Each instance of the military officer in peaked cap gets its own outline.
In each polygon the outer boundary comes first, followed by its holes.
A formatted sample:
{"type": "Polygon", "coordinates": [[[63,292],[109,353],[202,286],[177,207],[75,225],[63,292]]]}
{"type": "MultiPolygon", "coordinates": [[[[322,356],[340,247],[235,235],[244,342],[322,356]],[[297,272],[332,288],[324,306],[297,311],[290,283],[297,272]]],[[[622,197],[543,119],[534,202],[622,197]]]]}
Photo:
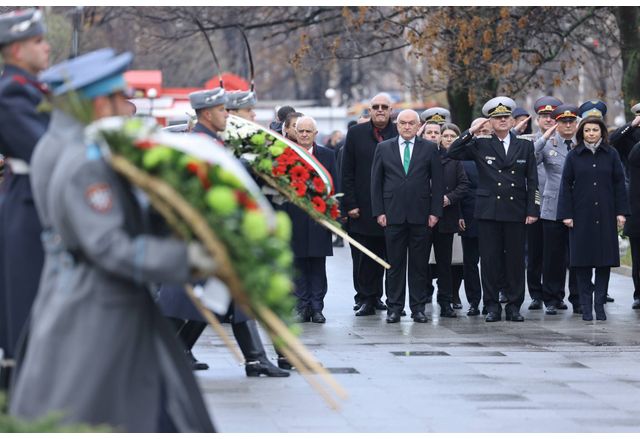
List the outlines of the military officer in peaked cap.
{"type": "Polygon", "coordinates": [[[421,121],[423,124],[428,122],[432,122],[441,125],[446,122],[450,122],[450,111],[444,108],[440,107],[433,107],[423,111],[420,116],[421,121]]]}
{"type": "Polygon", "coordinates": [[[191,106],[196,111],[197,122],[192,130],[193,133],[200,133],[208,135],[219,141],[223,141],[217,134],[225,130],[228,113],[225,107],[227,99],[227,92],[222,88],[218,87],[213,89],[197,91],[189,94],[189,99],[191,106]]]}
{"type": "Polygon", "coordinates": [[[49,114],[43,110],[41,105],[46,90],[37,79],[37,74],[48,66],[50,47],[44,38],[45,28],[41,11],[31,9],[11,12],[0,16],[0,52],[4,61],[0,82],[0,153],[4,156],[9,168],[2,183],[3,200],[0,209],[0,346],[6,358],[12,357],[20,332],[24,325],[36,294],[44,257],[40,236],[41,228],[32,198],[29,180],[29,164],[32,152],[38,140],[45,132],[49,122],[49,114]]]}
{"type": "MultiPolygon", "coordinates": [[[[618,150],[625,171],[625,175],[628,186],[629,174],[629,169],[628,156],[631,149],[636,143],[640,142],[640,102],[631,108],[631,112],[634,113],[634,119],[616,130],[610,136],[609,141],[612,146],[618,150]]],[[[638,309],[640,309],[640,302],[638,305],[638,309]]],[[[640,298],[640,290],[639,292],[638,298],[640,298]]]]}
{"type": "MultiPolygon", "coordinates": [[[[59,236],[61,257],[58,279],[45,310],[31,319],[27,350],[12,392],[10,411],[13,415],[27,419],[35,419],[53,411],[61,412],[65,423],[107,424],[117,429],[131,432],[144,431],[210,432],[214,430],[200,391],[171,329],[153,302],[147,285],[151,283],[190,281],[194,271],[209,276],[215,269],[215,264],[200,245],[154,235],[147,230],[140,206],[129,184],[117,175],[107,163],[99,147],[85,142],[85,130],[63,132],[61,141],[66,145],[50,180],[46,198],[52,228],[59,236]]],[[[126,99],[124,73],[133,58],[130,53],[103,57],[97,62],[69,61],[63,75],[64,81],[53,81],[52,103],[83,124],[108,117],[128,114],[130,110],[126,99]],[[84,113],[83,108],[91,108],[90,114],[84,113]]]]}
{"type": "Polygon", "coordinates": [[[475,213],[478,223],[484,303],[488,311],[486,322],[495,322],[501,320],[502,312],[499,295],[503,273],[506,278],[505,294],[508,300],[505,309],[506,320],[518,322],[525,321],[519,311],[524,299],[524,251],[526,230],[525,225],[534,223],[538,219],[539,209],[535,202],[535,193],[538,185],[536,164],[532,142],[512,135],[509,131],[513,125],[512,112],[516,105],[511,98],[500,96],[488,101],[482,108],[483,114],[488,118],[463,133],[450,147],[448,155],[457,160],[475,160],[479,175],[475,213]],[[488,124],[492,126],[494,134],[490,136],[474,136],[475,131],[488,124]]]}
{"type": "Polygon", "coordinates": [[[257,98],[254,91],[235,91],[228,93],[228,98],[225,107],[229,113],[251,121],[255,121],[256,115],[254,109],[257,103],[257,98]]]}
{"type": "MultiPolygon", "coordinates": [[[[542,222],[538,221],[527,226],[527,286],[529,294],[532,300],[528,308],[530,310],[538,310],[542,309],[543,301],[543,295],[542,280],[544,243],[543,238],[542,222]]],[[[537,116],[536,121],[539,129],[530,139],[536,141],[548,130],[557,124],[551,113],[560,105],[562,105],[562,101],[552,96],[543,96],[536,100],[534,104],[534,110],[537,116]]],[[[546,182],[545,168],[543,164],[539,163],[537,168],[538,172],[538,185],[539,191],[536,200],[540,205],[540,195],[543,193],[546,182]]],[[[562,304],[556,304],[561,308],[566,310],[566,305],[562,304]]]]}
{"type": "MultiPolygon", "coordinates": [[[[533,143],[537,162],[545,168],[546,182],[541,199],[541,221],[543,229],[543,300],[546,307],[546,314],[551,315],[557,314],[557,309],[567,309],[563,302],[565,293],[565,283],[568,264],[568,229],[557,216],[559,189],[565,160],[569,152],[576,144],[576,139],[578,108],[573,105],[564,104],[558,106],[550,115],[557,122],[533,143]]],[[[570,269],[569,288],[569,300],[572,305],[574,314],[582,314],[574,271],[570,269]]]]}

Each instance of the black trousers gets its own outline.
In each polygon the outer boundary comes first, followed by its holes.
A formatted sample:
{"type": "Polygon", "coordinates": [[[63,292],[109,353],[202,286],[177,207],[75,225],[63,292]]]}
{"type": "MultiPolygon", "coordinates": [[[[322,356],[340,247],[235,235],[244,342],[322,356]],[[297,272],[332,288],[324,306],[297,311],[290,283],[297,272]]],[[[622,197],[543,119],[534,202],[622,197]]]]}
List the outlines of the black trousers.
{"type": "MultiPolygon", "coordinates": [[[[373,303],[381,298],[383,294],[383,286],[384,268],[352,245],[350,245],[353,265],[353,278],[354,288],[356,292],[353,300],[357,303],[363,303],[366,301],[373,303]]],[[[349,233],[352,237],[380,257],[385,259],[386,255],[385,236],[377,236],[365,235],[354,233],[349,233]]]]}
{"type": "Polygon", "coordinates": [[[428,254],[427,248],[430,248],[431,230],[425,225],[417,225],[405,223],[401,225],[388,225],[385,229],[385,236],[388,260],[392,269],[387,270],[386,281],[387,306],[389,312],[394,311],[399,313],[404,309],[406,292],[407,276],[408,271],[409,299],[410,308],[412,312],[424,311],[427,298],[428,254]]]}
{"type": "Polygon", "coordinates": [[[574,267],[583,312],[587,312],[591,310],[592,304],[600,305],[604,305],[606,301],[606,297],[610,275],[610,267],[595,267],[595,283],[591,281],[594,267],[574,267]]]}
{"type": "Polygon", "coordinates": [[[505,307],[513,312],[519,310],[524,300],[525,282],[525,275],[524,252],[526,231],[524,222],[510,222],[487,220],[478,220],[480,259],[481,266],[483,298],[484,304],[489,312],[501,312],[502,308],[499,302],[499,292],[502,287],[508,301],[505,307]]]}
{"type": "Polygon", "coordinates": [[[467,300],[470,306],[478,307],[482,297],[482,292],[480,278],[480,273],[478,265],[480,260],[479,245],[479,239],[476,237],[466,237],[462,236],[461,239],[463,251],[463,266],[452,266],[454,298],[460,296],[457,294],[463,279],[467,300]]]}
{"type": "MultiPolygon", "coordinates": [[[[441,233],[436,230],[431,232],[431,243],[434,249],[434,254],[436,262],[437,284],[438,285],[437,302],[442,306],[447,306],[451,304],[453,300],[453,286],[451,262],[452,260],[452,255],[453,233],[441,233]]],[[[431,276],[428,276],[428,286],[430,286],[432,280],[431,276]]],[[[426,251],[429,256],[431,249],[431,244],[426,251]]]]}
{"type": "MultiPolygon", "coordinates": [[[[568,255],[569,235],[569,229],[564,225],[562,221],[541,220],[543,228],[543,299],[546,306],[557,306],[564,300],[566,277],[569,259],[568,255]]],[[[569,268],[569,296],[568,300],[576,308],[580,302],[574,269],[569,268]]]]}
{"type": "Polygon", "coordinates": [[[326,257],[304,257],[300,258],[296,257],[294,260],[294,266],[296,271],[295,278],[295,287],[294,294],[297,298],[297,309],[301,311],[308,309],[312,311],[322,311],[324,306],[324,298],[327,292],[326,261],[326,257]]]}
{"type": "Polygon", "coordinates": [[[640,237],[629,237],[632,261],[632,276],[634,287],[634,291],[633,296],[634,300],[640,299],[640,237]]]}
{"type": "Polygon", "coordinates": [[[527,233],[527,286],[531,299],[543,300],[543,288],[542,284],[543,262],[544,241],[543,238],[543,223],[539,220],[532,224],[526,225],[527,233]]]}

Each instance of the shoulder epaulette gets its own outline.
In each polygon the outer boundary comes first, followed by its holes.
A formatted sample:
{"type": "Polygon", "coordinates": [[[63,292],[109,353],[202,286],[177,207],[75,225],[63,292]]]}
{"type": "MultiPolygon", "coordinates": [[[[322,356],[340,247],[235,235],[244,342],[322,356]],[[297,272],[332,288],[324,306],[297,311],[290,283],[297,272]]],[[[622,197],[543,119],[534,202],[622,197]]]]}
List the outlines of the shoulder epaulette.
{"type": "Polygon", "coordinates": [[[489,135],[476,135],[475,137],[479,139],[490,139],[493,137],[489,135]]]}
{"type": "Polygon", "coordinates": [[[524,134],[526,135],[521,135],[515,136],[519,139],[527,140],[532,141],[532,138],[528,135],[524,134]]]}

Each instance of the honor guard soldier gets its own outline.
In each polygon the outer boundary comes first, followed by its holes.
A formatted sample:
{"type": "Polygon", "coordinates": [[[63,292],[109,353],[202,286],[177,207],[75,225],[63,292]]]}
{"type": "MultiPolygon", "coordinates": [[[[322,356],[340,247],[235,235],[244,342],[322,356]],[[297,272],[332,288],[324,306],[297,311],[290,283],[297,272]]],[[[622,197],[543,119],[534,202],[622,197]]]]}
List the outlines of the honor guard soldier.
{"type": "Polygon", "coordinates": [[[441,125],[447,122],[450,122],[450,111],[444,108],[440,107],[434,107],[427,109],[421,113],[420,118],[423,124],[431,122],[441,125]]]}
{"type": "Polygon", "coordinates": [[[502,310],[499,300],[502,275],[506,278],[505,294],[508,300],[505,308],[506,320],[520,322],[525,321],[519,311],[524,299],[524,251],[526,230],[525,225],[534,223],[539,217],[539,208],[535,202],[535,194],[538,185],[536,164],[532,142],[512,135],[509,131],[513,125],[512,110],[517,106],[511,98],[501,96],[489,100],[482,108],[483,114],[489,118],[467,130],[450,147],[448,155],[456,160],[475,160],[479,175],[475,213],[478,224],[484,303],[488,311],[486,322],[501,321],[502,310]],[[493,127],[494,135],[474,137],[474,132],[489,124],[493,127]]]}
{"type": "MultiPolygon", "coordinates": [[[[542,222],[538,221],[527,226],[527,286],[529,294],[532,300],[528,308],[530,310],[542,310],[543,300],[542,275],[543,265],[543,237],[542,222]]],[[[539,130],[532,136],[528,138],[535,141],[557,123],[550,114],[563,102],[551,96],[543,96],[535,101],[534,105],[534,109],[537,115],[536,120],[539,130]]],[[[538,193],[535,201],[540,204],[540,196],[543,192],[545,187],[546,181],[545,169],[543,164],[539,163],[537,168],[538,172],[538,193]]],[[[561,307],[567,308],[562,303],[561,307]]]]}
{"type": "Polygon", "coordinates": [[[255,122],[256,114],[254,110],[257,103],[257,98],[254,91],[234,91],[227,94],[227,100],[225,106],[229,113],[247,120],[255,122]]]}
{"type": "Polygon", "coordinates": [[[0,208],[0,349],[4,351],[4,358],[11,358],[21,331],[26,321],[37,291],[44,258],[44,254],[40,240],[41,227],[33,201],[29,179],[29,164],[34,147],[47,128],[50,115],[41,107],[46,91],[37,78],[37,74],[48,66],[50,46],[44,38],[45,28],[40,10],[29,9],[0,15],[0,52],[5,63],[0,79],[0,151],[8,166],[2,184],[3,199],[0,208]]]}
{"type": "MultiPolygon", "coordinates": [[[[198,386],[172,330],[153,302],[148,284],[167,282],[182,283],[192,281],[192,275],[209,276],[217,266],[200,245],[151,234],[131,185],[109,166],[98,145],[85,143],[85,129],[78,138],[73,130],[63,134],[64,150],[50,180],[47,196],[52,229],[59,234],[59,246],[62,253],[58,280],[45,311],[33,317],[30,324],[29,343],[12,394],[10,413],[24,419],[37,419],[53,411],[63,413],[63,423],[107,424],[119,430],[130,432],[170,431],[175,432],[215,432],[198,386]]],[[[64,74],[65,80],[52,90],[53,105],[63,109],[81,123],[127,114],[130,110],[125,94],[124,72],[133,58],[129,52],[93,63],[77,64],[70,62],[64,74]]]]}
{"type": "MultiPolygon", "coordinates": [[[[208,365],[197,361],[192,354],[191,350],[206,327],[205,321],[186,295],[181,284],[165,284],[160,290],[157,302],[165,315],[171,319],[177,329],[179,336],[185,344],[187,355],[194,369],[199,370],[208,369],[208,365]]],[[[245,358],[245,371],[247,376],[288,377],[290,372],[280,369],[270,362],[267,356],[259,334],[256,322],[248,317],[241,309],[232,302],[226,316],[219,316],[225,319],[232,319],[232,330],[235,338],[245,358]]],[[[203,90],[191,93],[189,97],[191,106],[196,112],[198,120],[192,132],[205,134],[223,142],[217,133],[225,131],[228,114],[225,108],[228,95],[223,88],[217,88],[210,90],[203,90]]]]}
{"type": "MultiPolygon", "coordinates": [[[[640,103],[639,103],[630,108],[635,117],[631,122],[627,123],[613,132],[611,135],[609,140],[611,145],[618,150],[625,171],[625,175],[628,186],[629,180],[629,169],[628,156],[631,150],[636,143],[640,142],[640,103]]],[[[640,308],[640,303],[637,307],[640,308]]],[[[638,296],[640,300],[640,293],[638,296]]]]}
{"type": "MultiPolygon", "coordinates": [[[[564,104],[557,107],[551,114],[556,123],[534,142],[535,153],[538,163],[544,167],[546,181],[544,189],[541,193],[541,221],[543,229],[543,300],[546,307],[546,314],[551,315],[557,314],[557,309],[568,309],[564,302],[566,273],[568,266],[568,249],[569,231],[557,214],[559,191],[565,160],[569,152],[576,144],[575,138],[577,127],[577,120],[578,108],[573,105],[564,104]]],[[[582,314],[574,270],[570,270],[569,287],[569,300],[572,305],[574,314],[582,314]]]]}

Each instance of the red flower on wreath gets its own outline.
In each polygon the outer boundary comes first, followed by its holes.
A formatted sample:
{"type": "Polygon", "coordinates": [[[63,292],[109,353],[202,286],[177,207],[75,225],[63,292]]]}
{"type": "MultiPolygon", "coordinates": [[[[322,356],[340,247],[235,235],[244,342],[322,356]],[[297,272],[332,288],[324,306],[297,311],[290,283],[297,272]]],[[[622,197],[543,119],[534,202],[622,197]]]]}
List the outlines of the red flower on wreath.
{"type": "Polygon", "coordinates": [[[317,177],[314,177],[312,181],[314,189],[319,193],[323,194],[326,188],[324,181],[321,178],[316,176],[317,177]]]}
{"type": "Polygon", "coordinates": [[[137,148],[142,149],[144,150],[153,148],[156,144],[149,140],[142,140],[134,142],[134,144],[137,148]]]}
{"type": "Polygon", "coordinates": [[[187,171],[193,174],[197,174],[198,172],[199,167],[198,163],[194,162],[189,162],[186,166],[187,171]]]}
{"type": "Polygon", "coordinates": [[[244,192],[240,191],[236,191],[235,195],[238,202],[248,210],[254,210],[258,208],[258,206],[254,199],[250,197],[244,192]]]}
{"type": "Polygon", "coordinates": [[[311,199],[314,206],[314,209],[320,213],[325,213],[326,211],[326,203],[321,197],[317,196],[316,196],[311,199]]]}
{"type": "Polygon", "coordinates": [[[300,197],[304,196],[306,194],[307,186],[306,188],[306,183],[303,181],[294,181],[291,183],[291,187],[295,190],[297,195],[300,197]]]}
{"type": "Polygon", "coordinates": [[[333,204],[331,207],[330,212],[331,217],[334,219],[338,218],[340,213],[337,204],[333,204]]]}
{"type": "Polygon", "coordinates": [[[300,165],[296,165],[291,168],[289,172],[292,181],[307,181],[310,177],[308,170],[304,167],[300,165]]]}
{"type": "Polygon", "coordinates": [[[293,165],[296,161],[298,157],[295,153],[291,148],[287,148],[276,160],[280,165],[280,163],[288,165],[293,165]]]}
{"type": "Polygon", "coordinates": [[[272,172],[274,176],[281,176],[285,175],[287,170],[287,166],[286,164],[278,163],[278,166],[276,166],[272,168],[272,172]]]}

